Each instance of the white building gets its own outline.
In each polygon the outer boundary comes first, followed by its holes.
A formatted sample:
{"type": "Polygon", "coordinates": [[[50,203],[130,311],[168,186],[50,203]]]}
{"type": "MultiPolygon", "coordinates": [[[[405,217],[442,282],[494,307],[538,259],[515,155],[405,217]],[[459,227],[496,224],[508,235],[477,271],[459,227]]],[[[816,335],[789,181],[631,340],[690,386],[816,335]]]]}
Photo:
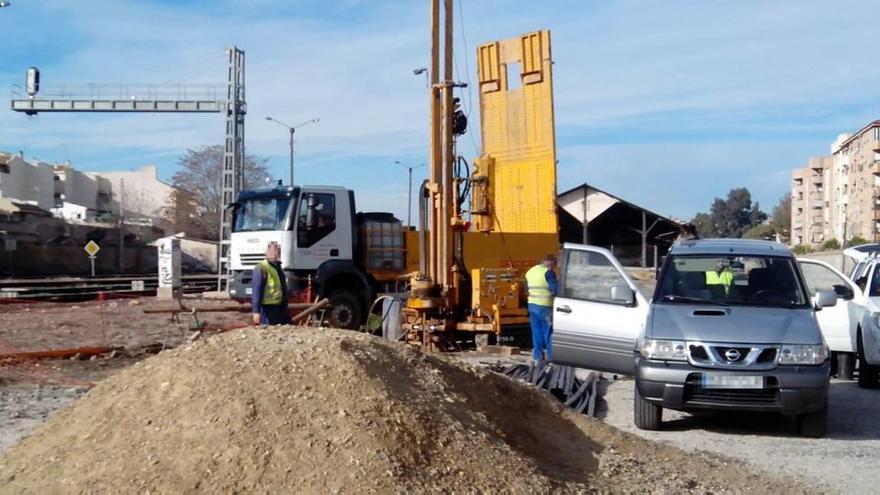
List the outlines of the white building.
{"type": "Polygon", "coordinates": [[[25,160],[19,155],[0,152],[0,197],[18,202],[37,206],[48,211],[55,206],[54,194],[55,190],[54,179],[55,175],[51,166],[40,162],[33,163],[25,160]]]}
{"type": "Polygon", "coordinates": [[[169,203],[175,188],[162,181],[158,177],[157,167],[148,164],[135,171],[89,172],[90,176],[104,178],[110,182],[114,196],[115,202],[121,205],[127,217],[137,216],[155,219],[162,218],[164,209],[169,203]]]}

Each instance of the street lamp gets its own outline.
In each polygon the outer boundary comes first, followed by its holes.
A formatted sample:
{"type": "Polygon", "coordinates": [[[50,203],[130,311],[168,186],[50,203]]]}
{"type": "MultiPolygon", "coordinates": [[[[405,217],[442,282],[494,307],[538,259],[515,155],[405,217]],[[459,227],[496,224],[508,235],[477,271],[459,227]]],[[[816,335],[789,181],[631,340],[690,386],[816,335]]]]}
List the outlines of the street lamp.
{"type": "Polygon", "coordinates": [[[412,191],[412,173],[415,168],[419,168],[426,165],[426,163],[418,164],[420,165],[410,166],[405,164],[399,161],[395,161],[395,163],[407,169],[408,169],[408,197],[407,220],[407,225],[412,227],[411,220],[412,191]]]}
{"type": "Polygon", "coordinates": [[[7,1],[0,1],[0,8],[5,7],[7,7],[11,5],[11,2],[7,1]]]}
{"type": "Polygon", "coordinates": [[[430,87],[429,80],[429,75],[427,67],[418,67],[420,68],[413,69],[413,74],[417,76],[418,75],[425,74],[426,84],[426,88],[430,87]]]}
{"type": "Polygon", "coordinates": [[[289,147],[290,151],[289,164],[289,185],[294,186],[294,134],[296,129],[312,123],[317,123],[321,120],[317,117],[293,126],[287,124],[270,116],[266,116],[265,119],[276,123],[288,129],[289,133],[289,147]]]}

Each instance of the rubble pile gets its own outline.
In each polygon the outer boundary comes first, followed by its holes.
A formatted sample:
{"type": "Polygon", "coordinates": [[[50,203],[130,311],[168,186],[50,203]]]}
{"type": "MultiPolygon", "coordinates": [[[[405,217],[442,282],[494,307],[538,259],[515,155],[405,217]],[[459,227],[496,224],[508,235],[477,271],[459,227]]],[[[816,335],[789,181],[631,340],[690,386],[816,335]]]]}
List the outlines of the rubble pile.
{"type": "Polygon", "coordinates": [[[426,355],[404,345],[346,331],[282,327],[267,329],[251,328],[218,336],[151,357],[103,381],[73,405],[55,414],[36,432],[0,456],[0,493],[90,492],[382,492],[506,492],[523,493],[615,491],[689,492],[799,491],[791,484],[750,474],[719,459],[690,455],[672,448],[644,441],[572,412],[542,392],[494,373],[466,367],[444,356],[426,355]]]}

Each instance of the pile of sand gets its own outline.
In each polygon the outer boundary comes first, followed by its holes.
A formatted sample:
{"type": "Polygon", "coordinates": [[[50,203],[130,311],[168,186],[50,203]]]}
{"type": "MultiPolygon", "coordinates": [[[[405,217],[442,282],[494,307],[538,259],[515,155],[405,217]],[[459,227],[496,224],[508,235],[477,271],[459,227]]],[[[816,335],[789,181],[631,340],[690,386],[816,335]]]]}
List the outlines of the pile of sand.
{"type": "Polygon", "coordinates": [[[36,493],[81,491],[122,493],[139,492],[406,492],[436,490],[450,492],[647,491],[766,491],[785,492],[794,486],[746,473],[719,460],[688,455],[676,449],[646,442],[565,410],[545,394],[493,373],[472,369],[442,357],[423,354],[408,347],[349,332],[283,327],[233,332],[149,358],[104,381],[67,409],[60,411],[30,437],[15,445],[0,460],[0,492],[36,493]]]}

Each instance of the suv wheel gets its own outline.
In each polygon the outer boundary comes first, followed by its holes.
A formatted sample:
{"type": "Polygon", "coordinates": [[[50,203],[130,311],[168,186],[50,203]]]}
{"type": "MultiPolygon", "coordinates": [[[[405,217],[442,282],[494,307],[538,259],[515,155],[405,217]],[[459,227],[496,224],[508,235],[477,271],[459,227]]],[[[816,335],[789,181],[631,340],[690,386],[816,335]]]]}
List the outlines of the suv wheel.
{"type": "Polygon", "coordinates": [[[657,430],[661,429],[662,423],[662,407],[652,403],[643,398],[639,391],[636,383],[634,386],[634,422],[636,427],[643,430],[657,430]]]}
{"type": "Polygon", "coordinates": [[[798,434],[805,437],[811,437],[816,438],[825,436],[827,429],[827,402],[822,408],[814,412],[798,415],[796,419],[797,429],[798,434]]]}
{"type": "Polygon", "coordinates": [[[862,388],[876,388],[880,379],[880,367],[868,364],[865,358],[865,355],[863,347],[861,330],[858,331],[857,338],[857,345],[859,365],[858,374],[858,385],[862,388]]]}

